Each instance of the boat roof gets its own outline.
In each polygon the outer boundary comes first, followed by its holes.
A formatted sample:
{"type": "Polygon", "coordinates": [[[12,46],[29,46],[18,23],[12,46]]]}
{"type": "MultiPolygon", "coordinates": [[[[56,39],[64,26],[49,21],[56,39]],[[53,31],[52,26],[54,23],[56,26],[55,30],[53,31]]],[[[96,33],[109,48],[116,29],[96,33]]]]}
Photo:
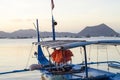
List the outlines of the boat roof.
{"type": "Polygon", "coordinates": [[[78,47],[82,46],[80,47],[88,45],[97,44],[108,45],[106,44],[113,45],[120,45],[120,40],[103,40],[93,41],[79,40],[54,40],[56,41],[50,40],[52,41],[44,41],[37,43],[39,42],[34,42],[34,44],[42,45],[44,47],[51,48],[56,49],[54,48],[64,49],[68,49],[78,47]]]}

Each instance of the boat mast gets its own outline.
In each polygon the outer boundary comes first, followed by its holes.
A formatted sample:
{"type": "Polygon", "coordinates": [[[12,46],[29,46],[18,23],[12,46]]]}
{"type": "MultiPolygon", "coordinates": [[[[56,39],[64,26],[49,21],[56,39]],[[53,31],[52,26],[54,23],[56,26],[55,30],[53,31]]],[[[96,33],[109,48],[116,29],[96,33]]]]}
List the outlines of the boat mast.
{"type": "Polygon", "coordinates": [[[39,29],[38,19],[36,19],[37,31],[38,42],[40,42],[40,38],[39,29]]]}
{"type": "MultiPolygon", "coordinates": [[[[39,26],[38,19],[36,19],[37,32],[37,39],[39,43],[40,41],[40,37],[39,26]]],[[[39,54],[43,54],[42,50],[40,45],[38,45],[38,59],[37,57],[39,63],[40,61],[40,57],[41,55],[39,54]]]]}
{"type": "MultiPolygon", "coordinates": [[[[38,58],[38,63],[44,65],[48,65],[49,63],[49,62],[45,56],[44,55],[42,50],[41,45],[38,45],[38,56],[37,60],[38,58]]],[[[37,38],[38,42],[37,40],[38,44],[40,41],[40,35],[39,26],[38,19],[36,19],[37,32],[37,38]]]]}
{"type": "Polygon", "coordinates": [[[55,38],[55,29],[54,20],[53,13],[52,15],[52,30],[53,40],[57,40],[55,38]]]}
{"type": "Polygon", "coordinates": [[[51,1],[51,10],[52,22],[52,30],[53,40],[57,40],[54,38],[56,37],[55,32],[55,25],[57,25],[57,22],[55,22],[53,14],[54,5],[54,1],[52,0],[51,1]]]}

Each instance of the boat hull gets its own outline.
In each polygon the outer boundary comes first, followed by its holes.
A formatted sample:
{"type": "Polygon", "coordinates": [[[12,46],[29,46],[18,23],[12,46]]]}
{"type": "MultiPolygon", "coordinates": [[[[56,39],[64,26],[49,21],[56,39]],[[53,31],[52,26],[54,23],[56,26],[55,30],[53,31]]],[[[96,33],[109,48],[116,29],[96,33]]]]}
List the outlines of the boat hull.
{"type": "Polygon", "coordinates": [[[43,70],[40,72],[44,74],[41,75],[41,79],[44,80],[113,80],[115,79],[111,79],[116,75],[113,73],[112,73],[105,71],[100,70],[91,68],[88,68],[88,78],[86,78],[85,73],[85,71],[76,70],[76,71],[62,72],[50,72],[43,70]]]}

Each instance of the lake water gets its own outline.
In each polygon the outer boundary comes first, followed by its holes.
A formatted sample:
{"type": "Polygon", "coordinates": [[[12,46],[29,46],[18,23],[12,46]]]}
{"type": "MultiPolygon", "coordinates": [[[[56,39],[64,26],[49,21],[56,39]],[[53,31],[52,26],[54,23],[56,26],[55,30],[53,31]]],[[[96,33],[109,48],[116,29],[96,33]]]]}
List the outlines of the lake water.
{"type": "MultiPolygon", "coordinates": [[[[0,72],[4,72],[9,71],[23,69],[27,68],[32,64],[36,64],[37,62],[37,60],[33,54],[36,49],[36,46],[32,46],[32,42],[34,42],[37,40],[35,39],[0,39],[0,72]],[[29,59],[29,63],[28,61],[29,59]]],[[[91,61],[98,61],[111,60],[120,61],[120,46],[117,46],[117,48],[114,46],[106,45],[108,46],[101,45],[95,46],[97,45],[90,45],[92,46],[87,46],[87,50],[88,54],[87,53],[89,60],[88,58],[88,62],[91,61]]],[[[0,75],[0,80],[40,80],[40,75],[41,75],[39,71],[30,71],[26,72],[16,73],[0,75]]],[[[71,49],[74,54],[73,59],[73,61],[74,63],[78,63],[82,62],[83,58],[83,53],[81,48],[77,48],[75,49],[71,49]]],[[[113,72],[117,73],[116,72],[120,73],[120,69],[117,69],[109,68],[109,71],[113,72]]],[[[108,69],[108,67],[102,66],[99,68],[106,70],[108,69]]],[[[89,38],[91,39],[86,39],[89,40],[95,40],[99,38],[89,38]]],[[[105,38],[108,39],[119,39],[120,41],[120,38],[105,38]]],[[[42,50],[46,52],[45,56],[49,56],[48,55],[44,48],[42,50]]],[[[94,65],[93,67],[98,68],[98,65],[94,65]]],[[[105,39],[103,38],[102,37],[98,39],[105,39]]],[[[53,50],[50,50],[50,54],[52,51],[53,50]]]]}

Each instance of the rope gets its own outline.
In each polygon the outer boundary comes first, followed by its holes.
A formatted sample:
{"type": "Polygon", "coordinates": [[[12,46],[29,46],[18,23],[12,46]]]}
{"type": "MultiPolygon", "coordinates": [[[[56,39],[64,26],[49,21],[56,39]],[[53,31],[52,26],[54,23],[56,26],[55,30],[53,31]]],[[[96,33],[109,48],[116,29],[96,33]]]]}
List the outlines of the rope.
{"type": "MultiPolygon", "coordinates": [[[[91,55],[91,44],[89,48],[89,53],[88,57],[89,63],[90,61],[91,57],[90,59],[91,55]]],[[[89,66],[90,68],[90,65],[89,66]]]]}
{"type": "Polygon", "coordinates": [[[91,44],[89,48],[89,52],[88,59],[90,63],[91,51],[91,44]]]}
{"type": "Polygon", "coordinates": [[[80,47],[80,51],[81,57],[81,61],[84,62],[82,54],[82,47],[80,47]]]}
{"type": "Polygon", "coordinates": [[[51,55],[47,47],[46,48],[47,52],[48,52],[50,64],[51,64],[51,55]]]}
{"type": "Polygon", "coordinates": [[[99,52],[98,49],[98,45],[97,48],[97,70],[98,68],[98,56],[99,52]]]}
{"type": "Polygon", "coordinates": [[[116,45],[115,46],[115,47],[119,55],[120,55],[120,52],[116,45]]]}
{"type": "Polygon", "coordinates": [[[35,29],[37,30],[35,23],[33,23],[35,29]]]}
{"type": "Polygon", "coordinates": [[[107,47],[106,45],[106,50],[107,62],[107,69],[109,73],[109,65],[108,62],[109,64],[108,59],[109,61],[108,56],[108,52],[107,47]]]}
{"type": "MultiPolygon", "coordinates": [[[[33,23],[34,27],[36,30],[37,32],[37,28],[35,24],[35,23],[33,23]]],[[[41,35],[39,35],[42,42],[43,42],[43,37],[42,39],[41,35]]]]}
{"type": "Polygon", "coordinates": [[[30,50],[30,51],[27,62],[25,68],[26,69],[27,69],[30,59],[32,53],[33,45],[32,43],[32,46],[30,50]]]}

